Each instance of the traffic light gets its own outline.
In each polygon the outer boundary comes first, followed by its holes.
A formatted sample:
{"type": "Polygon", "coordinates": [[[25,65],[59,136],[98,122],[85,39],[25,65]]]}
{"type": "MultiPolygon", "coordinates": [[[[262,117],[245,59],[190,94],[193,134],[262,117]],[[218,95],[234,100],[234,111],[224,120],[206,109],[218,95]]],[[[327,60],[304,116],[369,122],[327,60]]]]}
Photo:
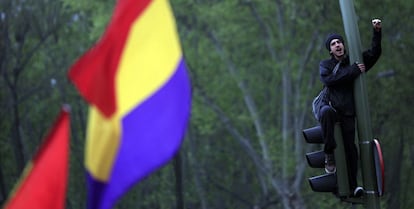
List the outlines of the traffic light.
{"type": "MultiPolygon", "coordinates": [[[[308,179],[311,187],[313,191],[320,192],[330,192],[334,193],[340,197],[346,197],[350,195],[350,191],[348,177],[348,172],[343,143],[342,133],[338,122],[335,126],[335,138],[337,145],[337,147],[334,152],[335,157],[336,171],[335,173],[319,175],[308,179]]],[[[323,144],[322,130],[320,126],[317,126],[303,130],[303,134],[305,139],[307,143],[316,144],[323,144]]],[[[320,150],[305,154],[308,163],[310,167],[315,168],[325,168],[325,154],[323,150],[320,150]]]]}

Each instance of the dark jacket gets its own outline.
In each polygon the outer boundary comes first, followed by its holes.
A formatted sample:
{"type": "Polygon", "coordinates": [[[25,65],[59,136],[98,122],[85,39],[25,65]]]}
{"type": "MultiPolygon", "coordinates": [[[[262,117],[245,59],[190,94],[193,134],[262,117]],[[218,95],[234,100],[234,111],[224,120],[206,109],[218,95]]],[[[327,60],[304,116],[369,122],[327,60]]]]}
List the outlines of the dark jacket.
{"type": "MultiPolygon", "coordinates": [[[[329,95],[329,101],[334,109],[339,113],[344,115],[351,116],[355,116],[354,95],[354,81],[359,75],[361,73],[356,63],[350,63],[348,55],[346,56],[340,64],[339,68],[334,75],[333,70],[338,62],[333,56],[331,59],[324,60],[320,62],[319,71],[320,71],[321,81],[328,87],[329,95]]],[[[362,53],[363,61],[366,68],[366,72],[374,65],[379,58],[381,54],[381,32],[377,32],[374,30],[372,39],[371,48],[367,50],[362,53]]]]}

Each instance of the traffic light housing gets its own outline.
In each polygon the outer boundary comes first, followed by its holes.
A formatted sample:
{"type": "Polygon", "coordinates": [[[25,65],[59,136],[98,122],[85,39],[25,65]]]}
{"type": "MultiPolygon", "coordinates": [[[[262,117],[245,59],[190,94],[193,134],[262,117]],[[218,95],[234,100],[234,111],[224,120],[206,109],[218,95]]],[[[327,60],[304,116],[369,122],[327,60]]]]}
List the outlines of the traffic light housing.
{"type": "MultiPolygon", "coordinates": [[[[350,196],[351,192],[349,187],[348,172],[343,142],[342,133],[339,122],[335,126],[335,140],[337,144],[337,147],[334,152],[336,168],[337,172],[330,174],[325,174],[309,178],[308,180],[311,187],[313,191],[318,192],[330,192],[334,193],[340,197],[346,197],[350,196]]],[[[316,144],[323,144],[322,130],[320,126],[317,126],[303,130],[303,134],[305,139],[307,143],[316,144]]],[[[315,168],[325,168],[325,154],[323,150],[320,150],[305,154],[308,163],[310,167],[315,168]]]]}

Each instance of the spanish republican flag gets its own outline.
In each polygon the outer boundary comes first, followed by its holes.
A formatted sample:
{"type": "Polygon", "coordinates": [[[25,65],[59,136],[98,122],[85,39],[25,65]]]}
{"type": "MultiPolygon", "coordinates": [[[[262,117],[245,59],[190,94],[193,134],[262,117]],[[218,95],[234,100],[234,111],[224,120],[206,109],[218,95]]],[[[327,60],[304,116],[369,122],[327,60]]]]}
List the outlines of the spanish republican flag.
{"type": "Polygon", "coordinates": [[[182,52],[172,10],[167,0],[118,0],[111,20],[101,39],[72,66],[69,73],[69,77],[80,93],[89,104],[89,115],[86,140],[85,159],[88,187],[88,209],[108,209],[113,207],[119,198],[135,184],[168,162],[178,150],[184,137],[190,113],[191,99],[191,87],[182,52]]]}
{"type": "Polygon", "coordinates": [[[70,129],[69,114],[66,109],[63,109],[57,119],[54,125],[46,137],[45,140],[36,154],[26,167],[19,182],[6,203],[3,209],[64,209],[65,205],[68,174],[68,166],[70,129]]]}

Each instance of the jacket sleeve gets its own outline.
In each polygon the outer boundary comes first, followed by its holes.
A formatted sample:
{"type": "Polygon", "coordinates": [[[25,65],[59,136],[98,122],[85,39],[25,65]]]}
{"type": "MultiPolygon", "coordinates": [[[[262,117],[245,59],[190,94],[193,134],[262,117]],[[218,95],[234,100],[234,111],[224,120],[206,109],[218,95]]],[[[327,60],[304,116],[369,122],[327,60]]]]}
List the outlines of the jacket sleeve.
{"type": "Polygon", "coordinates": [[[367,71],[372,68],[379,58],[381,54],[382,50],[381,43],[382,36],[381,31],[378,31],[378,32],[373,29],[373,35],[371,43],[371,48],[363,52],[363,61],[365,65],[367,71]]]}
{"type": "Polygon", "coordinates": [[[341,66],[340,67],[336,74],[332,73],[334,67],[330,66],[326,61],[321,61],[319,67],[320,74],[321,78],[321,81],[325,84],[323,85],[330,86],[339,85],[353,80],[361,73],[358,67],[355,63],[351,65],[341,66]]]}

